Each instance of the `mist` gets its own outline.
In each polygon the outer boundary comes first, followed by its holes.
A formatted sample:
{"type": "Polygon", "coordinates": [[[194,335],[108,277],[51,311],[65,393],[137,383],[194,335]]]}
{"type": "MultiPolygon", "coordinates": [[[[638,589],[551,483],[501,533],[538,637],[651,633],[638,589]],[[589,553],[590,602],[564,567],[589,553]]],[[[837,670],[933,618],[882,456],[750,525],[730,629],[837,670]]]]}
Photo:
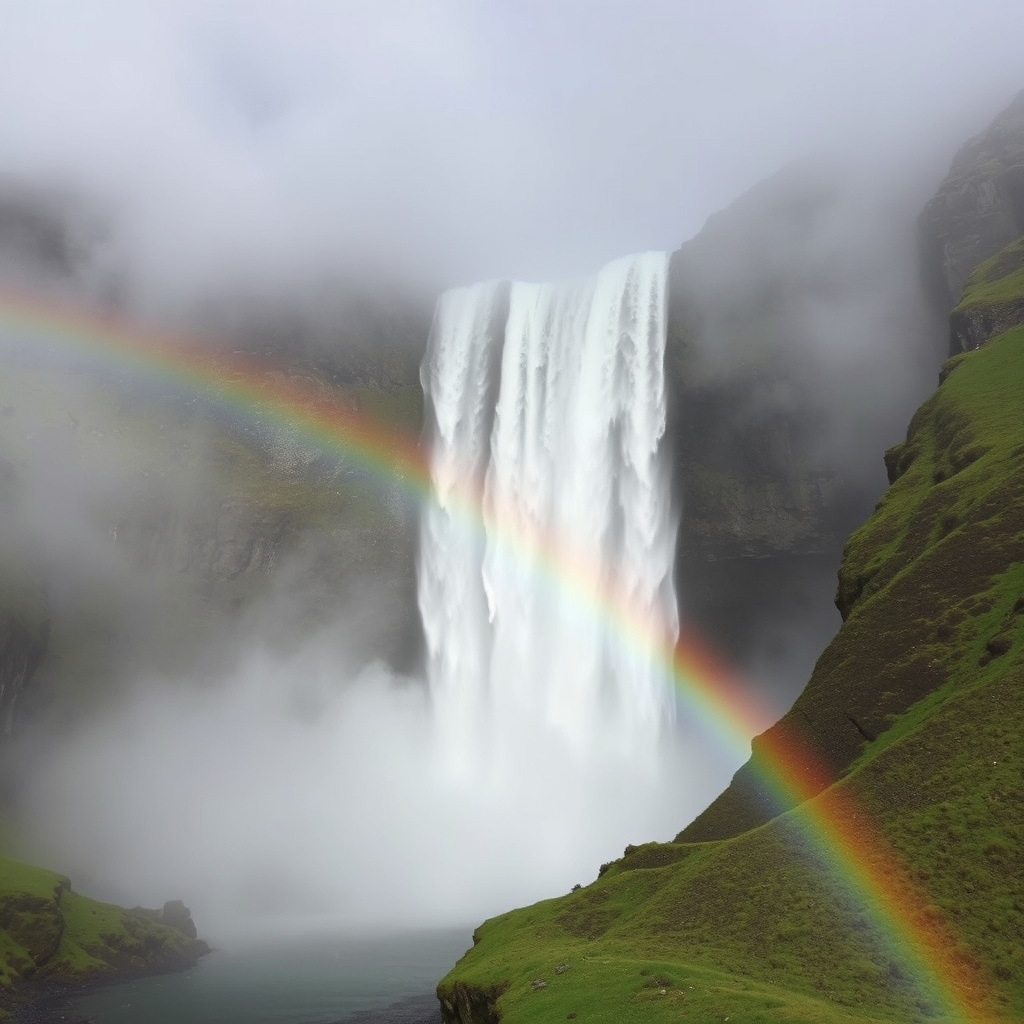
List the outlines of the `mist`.
{"type": "Polygon", "coordinates": [[[464,924],[592,881],[601,863],[621,855],[625,843],[669,838],[701,807],[703,784],[721,786],[735,766],[730,753],[694,736],[657,756],[630,757],[612,752],[579,754],[539,721],[507,722],[494,735],[462,738],[455,749],[417,681],[396,677],[380,664],[345,665],[344,625],[330,635],[307,640],[294,656],[282,659],[254,645],[211,685],[197,685],[195,678],[148,680],[98,718],[67,734],[28,777],[23,799],[32,809],[25,848],[37,857],[56,856],[79,888],[112,900],[157,905],[174,893],[186,897],[204,934],[213,941],[234,943],[292,929],[379,929],[464,924]],[[684,784],[700,772],[701,792],[684,784]]]}
{"type": "MultiPolygon", "coordinates": [[[[807,414],[806,451],[815,464],[841,467],[865,511],[884,486],[881,450],[899,440],[911,409],[933,384],[946,341],[914,278],[915,212],[940,179],[957,144],[983,126],[1017,88],[1024,14],[1018,1],[736,4],[697,12],[666,0],[622,4],[389,0],[257,0],[0,0],[0,191],[28,198],[72,227],[58,261],[44,245],[31,261],[0,259],[3,281],[126,312],[143,324],[200,327],[214,344],[343,368],[357,345],[353,306],[337,297],[372,292],[378,312],[472,279],[564,279],[631,251],[668,249],[696,236],[690,285],[706,305],[699,371],[717,381],[733,367],[728,300],[794,278],[803,288],[771,344],[800,357],[801,374],[767,384],[731,415],[807,414]],[[779,221],[740,204],[736,227],[711,215],[806,154],[822,154],[831,199],[801,239],[779,237],[779,221]]],[[[686,722],[660,759],[622,759],[611,750],[582,758],[536,722],[509,723],[498,743],[482,736],[479,772],[454,765],[423,681],[403,674],[383,650],[402,629],[403,571],[373,575],[358,561],[310,584],[310,567],[323,563],[316,537],[277,568],[274,586],[237,614],[214,615],[199,601],[189,614],[208,617],[202,643],[182,650],[167,610],[189,599],[175,571],[111,535],[110,509],[142,500],[163,514],[179,496],[215,490],[219,471],[204,448],[208,435],[182,418],[191,453],[184,469],[158,457],[143,465],[112,439],[85,431],[92,384],[58,367],[62,399],[4,421],[19,440],[14,504],[4,504],[2,555],[29,550],[61,584],[50,604],[83,616],[99,593],[114,595],[121,647],[98,637],[96,661],[81,677],[113,679],[102,706],[46,718],[16,752],[25,852],[70,874],[78,888],[127,903],[188,900],[204,934],[234,941],[260,927],[463,923],[585,883],[628,842],[670,838],[721,789],[741,758],[686,722]],[[83,465],[83,445],[101,441],[109,454],[83,465]],[[162,641],[129,633],[131,623],[162,633],[162,641]]],[[[826,608],[835,566],[811,573],[782,619],[752,628],[741,664],[773,708],[785,709],[839,619],[826,608]]],[[[426,335],[415,312],[395,348],[414,362],[426,335]]]]}
{"type": "Polygon", "coordinates": [[[24,5],[8,0],[0,49],[0,172],[87,194],[120,228],[105,247],[104,259],[130,272],[147,301],[179,302],[221,279],[301,280],[325,262],[455,283],[492,277],[547,279],[585,272],[624,252],[673,247],[696,232],[707,215],[795,157],[836,146],[850,152],[889,151],[901,161],[947,160],[952,147],[980,125],[1018,86],[1014,45],[1024,16],[1011,0],[905,4],[788,2],[767,8],[748,0],[700,14],[659,0],[628,5],[526,2],[506,11],[455,0],[423,5],[411,0],[261,2],[172,0],[46,0],[24,5]]]}

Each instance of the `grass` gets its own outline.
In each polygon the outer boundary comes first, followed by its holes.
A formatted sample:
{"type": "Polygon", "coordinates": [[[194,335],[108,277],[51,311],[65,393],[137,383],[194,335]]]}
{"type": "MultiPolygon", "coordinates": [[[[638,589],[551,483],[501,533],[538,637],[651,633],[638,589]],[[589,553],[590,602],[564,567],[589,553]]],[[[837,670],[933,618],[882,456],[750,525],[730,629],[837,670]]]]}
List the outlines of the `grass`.
{"type": "Polygon", "coordinates": [[[1024,238],[1021,238],[978,266],[968,280],[962,299],[956,308],[957,313],[981,307],[1000,305],[1014,302],[1022,303],[1024,294],[1024,238]]]}
{"type": "Polygon", "coordinates": [[[55,873],[4,858],[0,862],[0,987],[0,993],[11,990],[19,979],[32,974],[53,955],[60,941],[62,923],[59,912],[59,898],[67,880],[55,873]]]}
{"type": "Polygon", "coordinates": [[[144,915],[87,898],[71,890],[68,880],[57,873],[6,858],[0,860],[0,1006],[28,980],[38,979],[65,984],[114,978],[127,974],[185,966],[193,958],[192,943],[186,936],[144,915]]]}
{"type": "Polygon", "coordinates": [[[644,1020],[937,1021],[1024,1020],[1024,713],[1024,416],[1024,327],[955,360],[939,390],[920,408],[896,457],[900,474],[871,517],[847,542],[838,597],[846,620],[787,719],[796,718],[837,781],[812,801],[780,815],[750,812],[732,786],[718,801],[714,823],[728,838],[636,846],[580,891],[504,915],[480,926],[474,946],[438,987],[463,1021],[483,1021],[490,1007],[507,1024],[563,1020],[644,1020]],[[967,1014],[947,1005],[890,943],[874,909],[830,867],[825,848],[812,841],[816,809],[843,797],[877,828],[914,886],[918,934],[948,934],[942,964],[979,966],[986,983],[967,1014]],[[850,723],[851,716],[879,738],[870,743],[850,723]]]}

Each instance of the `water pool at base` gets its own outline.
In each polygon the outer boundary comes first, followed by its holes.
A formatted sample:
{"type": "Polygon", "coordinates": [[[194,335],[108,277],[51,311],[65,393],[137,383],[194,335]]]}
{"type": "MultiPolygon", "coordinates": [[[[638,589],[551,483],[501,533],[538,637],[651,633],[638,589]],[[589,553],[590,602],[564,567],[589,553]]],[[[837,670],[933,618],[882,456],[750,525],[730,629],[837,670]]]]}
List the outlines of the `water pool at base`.
{"type": "Polygon", "coordinates": [[[285,942],[263,942],[214,950],[190,971],[146,979],[101,989],[72,1001],[69,1020],[85,1019],[98,1024],[326,1024],[343,1019],[356,1011],[383,1008],[403,998],[432,992],[437,982],[472,943],[470,928],[361,937],[350,934],[313,934],[285,942]]]}

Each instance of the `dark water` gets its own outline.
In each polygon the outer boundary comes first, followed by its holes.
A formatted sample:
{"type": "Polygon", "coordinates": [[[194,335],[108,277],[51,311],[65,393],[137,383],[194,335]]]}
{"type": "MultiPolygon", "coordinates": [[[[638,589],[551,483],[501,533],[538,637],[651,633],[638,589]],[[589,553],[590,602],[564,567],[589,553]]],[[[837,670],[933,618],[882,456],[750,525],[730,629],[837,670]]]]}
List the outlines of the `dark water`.
{"type": "Polygon", "coordinates": [[[400,1004],[388,1015],[357,1016],[361,1024],[391,1020],[405,1024],[417,1024],[436,1015],[436,1003],[427,998],[407,1001],[406,997],[431,995],[437,982],[472,943],[470,928],[368,937],[329,935],[307,936],[293,941],[214,950],[193,971],[157,977],[99,990],[59,1008],[68,1021],[90,1020],[98,1024],[328,1024],[364,1011],[400,1004]]]}

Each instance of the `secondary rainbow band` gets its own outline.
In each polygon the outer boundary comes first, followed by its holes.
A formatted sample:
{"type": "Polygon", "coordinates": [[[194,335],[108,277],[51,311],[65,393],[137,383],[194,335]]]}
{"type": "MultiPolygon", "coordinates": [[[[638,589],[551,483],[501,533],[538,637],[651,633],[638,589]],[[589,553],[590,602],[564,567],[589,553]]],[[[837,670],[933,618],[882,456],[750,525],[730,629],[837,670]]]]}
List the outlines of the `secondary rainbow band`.
{"type": "MultiPolygon", "coordinates": [[[[146,331],[110,316],[33,295],[0,292],[0,328],[13,333],[12,344],[78,356],[174,384],[260,425],[274,424],[358,465],[375,477],[401,487],[418,502],[430,497],[430,462],[415,440],[306,384],[286,377],[252,357],[214,354],[190,339],[146,331]]],[[[925,900],[861,808],[840,786],[827,787],[827,775],[796,737],[774,729],[761,751],[765,783],[783,807],[800,802],[795,819],[840,884],[864,906],[895,961],[954,1018],[973,1023],[997,1019],[985,1012],[990,986],[943,921],[925,910],[925,900]]],[[[448,505],[466,529],[494,532],[510,557],[526,561],[550,585],[558,587],[627,643],[647,652],[659,662],[683,709],[741,761],[747,757],[751,737],[768,727],[772,717],[738,686],[730,673],[695,636],[675,639],[663,623],[652,622],[631,605],[630,596],[600,572],[593,560],[565,539],[543,534],[510,507],[486,508],[479,481],[465,479],[448,505]]]]}

